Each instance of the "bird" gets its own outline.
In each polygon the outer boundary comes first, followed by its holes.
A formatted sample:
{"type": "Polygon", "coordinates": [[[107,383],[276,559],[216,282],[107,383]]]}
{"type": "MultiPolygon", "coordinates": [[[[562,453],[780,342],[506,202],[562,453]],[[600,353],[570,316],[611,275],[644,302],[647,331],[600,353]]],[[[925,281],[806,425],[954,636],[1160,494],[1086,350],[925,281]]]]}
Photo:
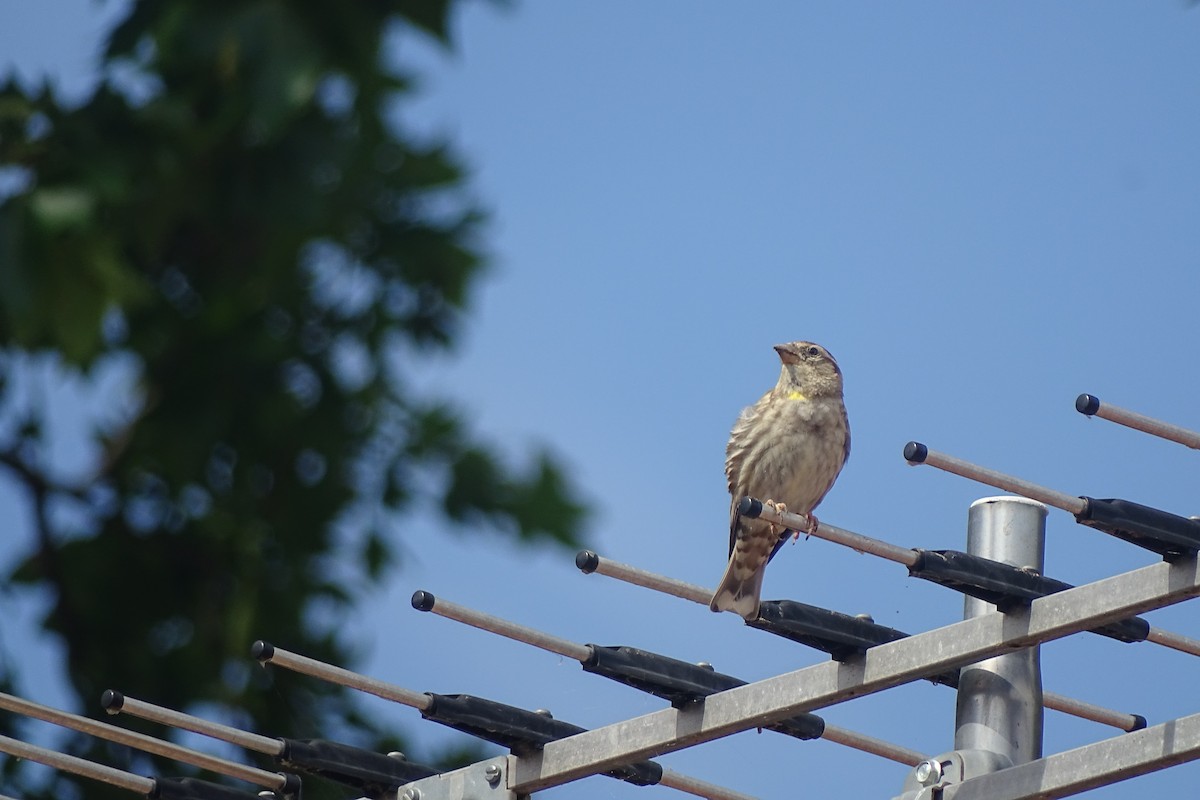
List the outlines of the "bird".
{"type": "Polygon", "coordinates": [[[819,524],[812,513],[836,481],[850,453],[851,443],[848,419],[844,403],[842,372],[832,355],[823,346],[804,340],[773,346],[782,363],[778,384],[752,405],[743,410],[734,425],[726,448],[725,471],[731,496],[729,556],[727,567],[709,605],[713,612],[732,611],[751,621],[757,618],[765,566],[786,539],[789,531],[764,520],[740,516],[738,509],[741,498],[749,496],[762,500],[767,507],[807,515],[811,534],[819,524]]]}

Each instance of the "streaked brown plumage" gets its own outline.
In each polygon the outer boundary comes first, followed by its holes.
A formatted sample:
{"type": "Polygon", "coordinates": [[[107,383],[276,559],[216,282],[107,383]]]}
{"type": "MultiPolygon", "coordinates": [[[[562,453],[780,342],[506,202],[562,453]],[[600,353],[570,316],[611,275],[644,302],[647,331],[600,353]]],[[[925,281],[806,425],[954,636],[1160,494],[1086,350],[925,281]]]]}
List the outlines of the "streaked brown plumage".
{"type": "Polygon", "coordinates": [[[742,519],[736,509],[742,497],[751,496],[798,514],[810,515],[834,483],[850,453],[850,433],[844,404],[842,374],[834,358],[820,345],[802,341],[775,346],[783,365],[777,385],[741,414],[733,428],[726,450],[726,474],[731,495],[729,563],[710,604],[713,611],[734,611],[749,621],[757,617],[765,566],[787,532],[760,519],[742,519]]]}

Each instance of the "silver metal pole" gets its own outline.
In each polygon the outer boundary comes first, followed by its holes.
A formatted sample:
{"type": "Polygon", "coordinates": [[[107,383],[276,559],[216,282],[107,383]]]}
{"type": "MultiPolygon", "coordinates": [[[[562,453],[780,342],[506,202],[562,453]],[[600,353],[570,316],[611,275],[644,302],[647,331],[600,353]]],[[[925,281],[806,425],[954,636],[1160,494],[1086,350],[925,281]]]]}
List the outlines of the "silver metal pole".
{"type": "MultiPolygon", "coordinates": [[[[1039,647],[1035,646],[994,657],[963,667],[959,683],[954,750],[981,750],[1007,757],[1013,765],[1041,758],[1043,725],[1042,694],[1039,647]]],[[[971,554],[1043,572],[1044,555],[1046,507],[1041,503],[1023,498],[1005,496],[979,499],[970,506],[966,549],[971,554]]],[[[964,618],[969,619],[995,612],[995,605],[967,596],[964,603],[964,618]]]]}

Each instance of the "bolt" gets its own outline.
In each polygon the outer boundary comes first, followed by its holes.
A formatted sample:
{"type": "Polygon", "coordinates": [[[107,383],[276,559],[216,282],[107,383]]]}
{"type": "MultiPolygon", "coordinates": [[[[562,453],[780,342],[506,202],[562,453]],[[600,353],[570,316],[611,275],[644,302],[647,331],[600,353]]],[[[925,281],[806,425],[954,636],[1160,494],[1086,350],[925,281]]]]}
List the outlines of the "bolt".
{"type": "Polygon", "coordinates": [[[931,786],[939,782],[942,776],[942,764],[935,760],[930,759],[920,762],[915,769],[915,779],[923,786],[931,786]]]}
{"type": "Polygon", "coordinates": [[[543,708],[534,709],[534,713],[547,718],[553,719],[551,712],[547,709],[543,708]]]}
{"type": "Polygon", "coordinates": [[[402,800],[420,800],[421,796],[420,790],[414,787],[405,790],[401,796],[402,800]]]}
{"type": "Polygon", "coordinates": [[[863,621],[870,623],[875,623],[872,615],[865,613],[855,615],[855,619],[863,621]]]}
{"type": "Polygon", "coordinates": [[[490,764],[485,769],[485,778],[489,784],[495,785],[499,782],[502,772],[501,768],[495,764],[490,764]]]}
{"type": "Polygon", "coordinates": [[[386,755],[390,758],[403,761],[406,760],[406,756],[403,752],[394,750],[387,753],[386,755]]]}
{"type": "Polygon", "coordinates": [[[711,663],[706,661],[701,661],[696,664],[697,666],[710,671],[715,671],[715,669],[711,663]]]}

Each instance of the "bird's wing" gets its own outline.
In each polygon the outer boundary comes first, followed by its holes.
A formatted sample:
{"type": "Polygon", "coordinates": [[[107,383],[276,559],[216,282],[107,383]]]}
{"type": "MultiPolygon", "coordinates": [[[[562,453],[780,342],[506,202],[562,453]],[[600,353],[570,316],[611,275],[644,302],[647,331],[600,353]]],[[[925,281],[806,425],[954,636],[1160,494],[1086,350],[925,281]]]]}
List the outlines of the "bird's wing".
{"type": "Polygon", "coordinates": [[[851,448],[851,434],[846,410],[843,403],[841,411],[842,421],[845,432],[844,453],[842,465],[844,466],[850,456],[851,448]]]}
{"type": "Polygon", "coordinates": [[[753,434],[764,411],[768,405],[773,394],[769,390],[754,404],[743,409],[733,427],[726,448],[725,469],[729,490],[734,499],[734,508],[739,497],[738,493],[745,482],[742,477],[746,458],[754,445],[753,434]]]}
{"type": "Polygon", "coordinates": [[[726,449],[725,471],[731,497],[729,554],[731,555],[736,544],[739,518],[737,507],[745,491],[745,481],[743,477],[745,461],[753,446],[753,433],[772,396],[772,392],[768,391],[754,404],[743,409],[733,427],[726,449]]]}

